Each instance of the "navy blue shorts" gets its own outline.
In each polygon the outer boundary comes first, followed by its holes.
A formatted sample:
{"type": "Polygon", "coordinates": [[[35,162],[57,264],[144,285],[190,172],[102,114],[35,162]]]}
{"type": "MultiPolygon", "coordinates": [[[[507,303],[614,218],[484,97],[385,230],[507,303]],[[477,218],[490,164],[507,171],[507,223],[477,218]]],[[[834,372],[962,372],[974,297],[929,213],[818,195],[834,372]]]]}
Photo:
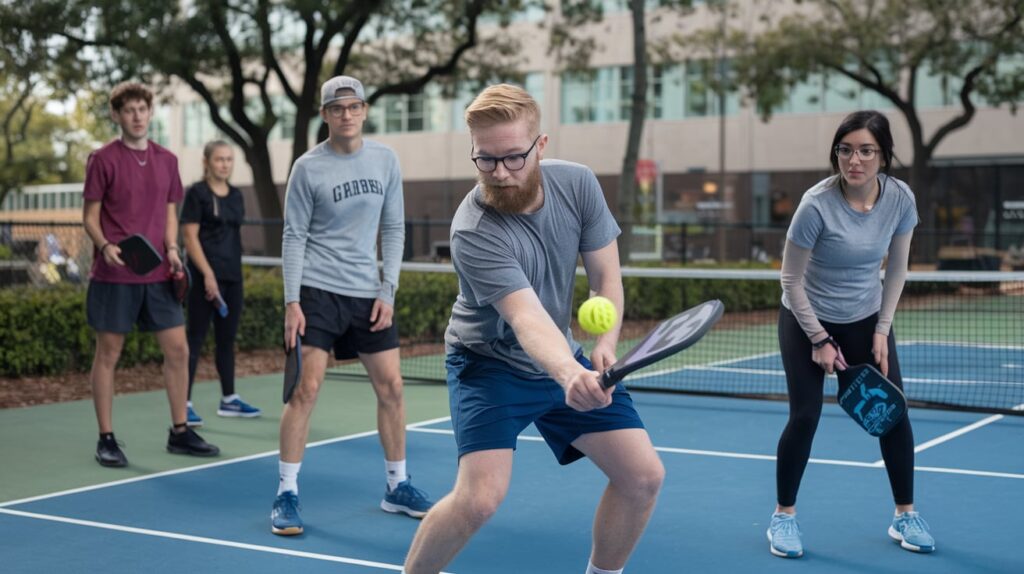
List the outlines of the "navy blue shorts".
{"type": "Polygon", "coordinates": [[[306,320],[305,334],[303,338],[303,345],[313,346],[329,352],[333,350],[336,358],[340,360],[357,358],[360,353],[369,354],[399,348],[397,322],[394,318],[390,328],[375,332],[370,331],[371,324],[370,317],[375,299],[350,297],[303,285],[300,290],[300,305],[306,320]]]}
{"type": "MultiPolygon", "coordinates": [[[[516,448],[518,435],[530,424],[534,423],[561,465],[569,464],[585,456],[570,444],[583,434],[622,429],[644,427],[628,393],[620,384],[612,394],[613,402],[608,407],[587,412],[579,412],[566,405],[564,389],[551,378],[529,378],[521,371],[499,360],[463,350],[448,354],[446,363],[451,415],[460,457],[471,452],[493,449],[516,448]]],[[[576,361],[591,370],[593,364],[580,354],[576,361]]]]}
{"type": "Polygon", "coordinates": [[[88,324],[97,332],[130,333],[137,323],[140,331],[148,331],[157,332],[184,325],[184,315],[181,303],[176,299],[170,281],[144,284],[130,284],[108,283],[93,280],[89,283],[86,302],[88,324]]]}

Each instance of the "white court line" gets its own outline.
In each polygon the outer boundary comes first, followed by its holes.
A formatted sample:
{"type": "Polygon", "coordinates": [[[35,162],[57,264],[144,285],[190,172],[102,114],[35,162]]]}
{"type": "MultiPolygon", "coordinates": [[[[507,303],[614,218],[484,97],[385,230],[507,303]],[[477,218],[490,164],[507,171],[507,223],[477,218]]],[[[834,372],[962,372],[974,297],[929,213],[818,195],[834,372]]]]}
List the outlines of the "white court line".
{"type": "MultiPolygon", "coordinates": [[[[997,414],[985,418],[940,436],[916,446],[914,450],[915,454],[948,441],[972,431],[998,421],[1005,417],[1001,414],[997,414]]],[[[1014,406],[1011,410],[1019,411],[1024,410],[1024,404],[1014,406]]],[[[876,466],[884,466],[884,459],[880,459],[872,463],[876,466]]]]}
{"type": "MultiPolygon", "coordinates": [[[[688,365],[670,369],[627,377],[626,381],[669,374],[673,374],[685,371],[701,371],[785,377],[785,372],[781,370],[712,366],[688,365]]],[[[902,381],[919,384],[942,385],[983,385],[1009,387],[1024,386],[1024,382],[990,381],[971,379],[938,379],[911,377],[904,377],[902,381]]],[[[830,378],[835,378],[835,375],[826,375],[830,378]]]]}
{"type": "Polygon", "coordinates": [[[1005,344],[983,343],[947,341],[910,340],[908,341],[897,341],[897,347],[913,345],[929,345],[936,346],[959,347],[1007,350],[1024,350],[1024,346],[1005,344]]]}
{"type": "MultiPolygon", "coordinates": [[[[776,352],[766,352],[738,358],[726,359],[720,361],[716,361],[702,365],[685,366],[681,368],[677,367],[635,374],[628,376],[625,380],[631,380],[676,373],[684,369],[691,369],[706,370],[724,365],[732,364],[774,356],[779,354],[776,352]]],[[[762,374],[757,370],[748,370],[753,374],[762,374]]],[[[739,369],[735,372],[748,372],[747,370],[739,369]]],[[[723,367],[723,370],[727,369],[723,367]]]]}
{"type": "MultiPolygon", "coordinates": [[[[0,502],[0,509],[10,506],[101,489],[148,480],[161,477],[187,473],[243,462],[279,454],[279,450],[275,450],[184,468],[171,470],[104,483],[76,488],[22,499],[0,502]]],[[[376,435],[379,431],[373,430],[318,441],[306,444],[309,448],[376,435]]],[[[436,423],[446,421],[449,417],[440,418],[413,424],[436,423]]],[[[415,425],[410,425],[406,428],[411,428],[415,425]]]]}
{"type": "MultiPolygon", "coordinates": [[[[704,450],[689,449],[655,446],[657,452],[738,459],[774,461],[776,456],[770,455],[704,450]]],[[[916,471],[990,477],[1020,479],[1024,480],[1024,474],[937,467],[915,467],[916,471]]],[[[867,468],[877,468],[876,463],[829,459],[810,458],[809,463],[828,465],[867,468]]],[[[454,431],[447,429],[437,429],[418,428],[409,430],[414,432],[454,436],[454,431]]],[[[544,442],[543,437],[533,436],[518,436],[519,440],[538,442],[544,442]]]]}
{"type": "Polygon", "coordinates": [[[291,550],[287,549],[177,533],[119,525],[79,519],[0,508],[0,513],[27,518],[128,533],[204,544],[248,550],[281,555],[362,566],[384,570],[402,572],[403,565],[399,565],[333,555],[291,550]]]}
{"type": "Polygon", "coordinates": [[[407,430],[417,430],[424,426],[450,421],[451,417],[449,415],[444,417],[440,417],[407,425],[407,430]]]}

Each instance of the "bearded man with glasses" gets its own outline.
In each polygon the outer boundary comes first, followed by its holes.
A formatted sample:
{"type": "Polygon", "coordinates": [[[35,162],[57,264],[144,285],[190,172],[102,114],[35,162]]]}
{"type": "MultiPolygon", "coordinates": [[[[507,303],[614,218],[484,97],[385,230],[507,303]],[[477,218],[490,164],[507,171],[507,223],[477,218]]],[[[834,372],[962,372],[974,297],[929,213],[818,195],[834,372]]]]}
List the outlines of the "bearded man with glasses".
{"type": "MultiPolygon", "coordinates": [[[[540,110],[535,100],[519,86],[498,85],[485,88],[465,112],[472,142],[470,157],[478,170],[478,183],[458,208],[451,227],[452,260],[461,286],[445,336],[450,403],[459,459],[455,489],[432,509],[415,535],[405,567],[406,574],[438,573],[497,510],[509,488],[516,437],[533,422],[560,464],[566,465],[588,456],[609,479],[594,520],[594,541],[586,574],[620,574],[652,513],[665,471],[624,387],[601,388],[599,372],[614,364],[619,325],[598,338],[589,360],[573,337],[570,326],[577,261],[582,255],[591,291],[613,301],[622,316],[623,290],[616,243],[620,230],[610,212],[595,174],[588,167],[564,161],[542,159],[548,137],[540,132],[540,110]]],[[[524,551],[523,573],[537,570],[524,551]]]]}

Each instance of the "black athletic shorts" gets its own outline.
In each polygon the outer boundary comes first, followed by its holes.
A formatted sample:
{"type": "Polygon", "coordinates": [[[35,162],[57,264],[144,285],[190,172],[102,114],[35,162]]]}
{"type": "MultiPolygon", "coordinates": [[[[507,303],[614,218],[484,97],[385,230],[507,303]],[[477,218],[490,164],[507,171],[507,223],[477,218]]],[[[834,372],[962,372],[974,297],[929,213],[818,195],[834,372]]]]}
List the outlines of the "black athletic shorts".
{"type": "Polygon", "coordinates": [[[399,348],[397,323],[393,320],[390,328],[375,332],[370,331],[371,324],[370,317],[375,299],[350,297],[303,285],[300,290],[300,306],[306,319],[305,335],[303,339],[303,345],[309,345],[329,352],[333,349],[335,357],[340,360],[356,358],[360,353],[368,354],[399,348]]]}
{"type": "Polygon", "coordinates": [[[88,323],[95,331],[128,334],[137,323],[140,331],[160,331],[184,325],[184,313],[181,305],[176,299],[169,281],[143,284],[130,284],[108,283],[93,280],[89,283],[86,302],[88,323]]]}

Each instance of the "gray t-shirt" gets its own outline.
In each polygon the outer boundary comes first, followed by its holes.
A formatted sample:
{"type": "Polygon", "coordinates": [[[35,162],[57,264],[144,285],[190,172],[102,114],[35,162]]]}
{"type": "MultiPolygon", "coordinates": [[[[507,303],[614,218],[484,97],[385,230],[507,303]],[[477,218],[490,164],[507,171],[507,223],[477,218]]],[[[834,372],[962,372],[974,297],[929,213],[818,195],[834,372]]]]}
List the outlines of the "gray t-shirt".
{"type": "Polygon", "coordinates": [[[322,142],[301,156],[294,164],[287,188],[282,249],[285,303],[299,301],[300,284],[351,297],[381,299],[392,305],[398,285],[401,261],[404,245],[404,205],[401,174],[397,157],[390,148],[371,140],[363,140],[362,148],[348,155],[337,154],[327,142],[322,142]],[[380,231],[383,272],[377,268],[377,240],[380,231]]]}
{"type": "Polygon", "coordinates": [[[572,301],[579,253],[599,250],[614,241],[621,231],[609,210],[595,175],[585,166],[560,160],[545,160],[540,163],[544,196],[544,205],[535,213],[514,215],[501,213],[485,205],[478,185],[467,195],[454,216],[451,231],[452,260],[459,278],[460,289],[445,336],[447,351],[463,349],[501,360],[535,378],[548,376],[523,350],[510,326],[503,320],[493,304],[514,291],[532,287],[558,328],[562,331],[574,354],[581,346],[573,339],[570,326],[572,301]]]}
{"type": "MultiPolygon", "coordinates": [[[[864,213],[854,210],[845,200],[839,187],[837,176],[828,177],[804,193],[792,221],[786,238],[799,246],[812,251],[803,279],[803,284],[812,308],[819,320],[837,323],[851,323],[865,318],[880,310],[882,290],[879,274],[882,262],[894,236],[912,232],[918,221],[914,195],[905,182],[879,173],[880,196],[871,211],[864,213]]],[[[781,302],[787,309],[791,308],[785,292],[781,302]]]]}

